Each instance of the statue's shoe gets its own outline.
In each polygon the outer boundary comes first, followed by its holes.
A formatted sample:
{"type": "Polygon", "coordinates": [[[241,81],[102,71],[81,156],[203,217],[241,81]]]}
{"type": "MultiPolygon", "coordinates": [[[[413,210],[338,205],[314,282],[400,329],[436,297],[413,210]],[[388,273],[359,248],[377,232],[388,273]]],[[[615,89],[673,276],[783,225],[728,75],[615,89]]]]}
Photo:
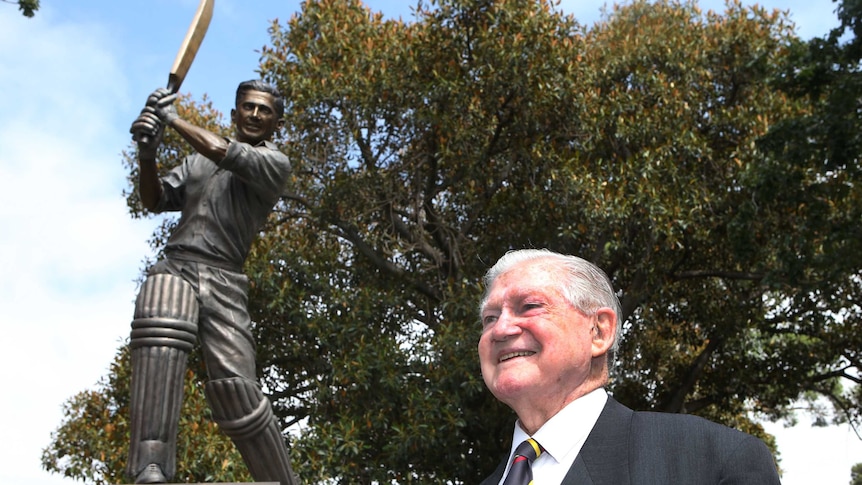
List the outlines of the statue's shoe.
{"type": "Polygon", "coordinates": [[[137,484],[162,484],[168,482],[159,465],[155,464],[150,464],[141,471],[138,475],[135,482],[137,484]]]}

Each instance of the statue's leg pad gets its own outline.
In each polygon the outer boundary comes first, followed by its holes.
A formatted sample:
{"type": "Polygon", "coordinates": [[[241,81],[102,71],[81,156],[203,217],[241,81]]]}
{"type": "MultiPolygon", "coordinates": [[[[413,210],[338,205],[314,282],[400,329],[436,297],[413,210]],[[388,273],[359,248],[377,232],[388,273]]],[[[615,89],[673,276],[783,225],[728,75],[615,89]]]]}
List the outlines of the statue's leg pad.
{"type": "Polygon", "coordinates": [[[292,471],[286,445],[268,399],[263,394],[255,382],[241,378],[229,378],[210,381],[206,386],[207,398],[212,408],[214,418],[224,432],[234,441],[255,481],[276,481],[284,485],[292,485],[299,484],[292,471]]]}
{"type": "Polygon", "coordinates": [[[163,483],[173,478],[176,467],[176,440],[188,351],[195,345],[197,331],[198,307],[196,296],[191,286],[179,277],[166,274],[155,274],[146,279],[137,299],[130,341],[132,369],[131,403],[131,435],[129,460],[127,464],[127,474],[136,479],[136,483],[163,483]]]}

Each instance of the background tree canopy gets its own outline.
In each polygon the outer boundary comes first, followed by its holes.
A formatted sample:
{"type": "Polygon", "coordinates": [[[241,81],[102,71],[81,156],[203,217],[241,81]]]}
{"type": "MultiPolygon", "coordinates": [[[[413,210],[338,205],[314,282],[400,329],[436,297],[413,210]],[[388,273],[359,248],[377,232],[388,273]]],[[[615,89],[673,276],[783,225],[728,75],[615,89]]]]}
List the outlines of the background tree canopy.
{"type": "MultiPolygon", "coordinates": [[[[494,468],[510,436],[514,416],[484,389],[477,360],[479,278],[491,263],[511,248],[542,247],[582,256],[607,270],[620,294],[624,310],[623,341],[610,391],[631,408],[699,414],[766,438],[754,418],[792,418],[792,403],[825,397],[833,406],[815,408],[823,420],[860,422],[860,386],[842,387],[858,380],[862,345],[859,135],[856,41],[843,45],[837,36],[805,43],[796,38],[784,15],[731,3],[723,14],[703,13],[694,3],[637,1],[609,12],[605,20],[588,28],[556,12],[549,2],[530,0],[441,0],[419,8],[415,22],[386,20],[356,0],[306,1],[299,15],[271,26],[271,44],[262,50],[261,75],[288,95],[283,146],[295,165],[292,184],[255,246],[245,268],[253,283],[250,297],[263,383],[290,435],[295,469],[307,483],[476,483],[494,468]]],[[[100,416],[69,413],[44,458],[45,466],[77,477],[57,451],[71,425],[94,429],[124,425],[118,409],[100,416]]],[[[228,130],[209,104],[183,101],[183,115],[215,129],[228,130]]],[[[175,165],[187,148],[174,136],[165,140],[163,169],[175,165]]],[[[838,10],[845,25],[858,28],[858,0],[849,0],[838,10]]],[[[122,456],[88,479],[111,481],[121,475],[122,456]]],[[[133,215],[142,216],[132,183],[128,196],[133,215]]],[[[168,221],[152,240],[158,249],[171,226],[168,221]]],[[[132,151],[125,155],[131,183],[136,177],[132,151]]],[[[203,465],[180,461],[179,470],[203,465]]]]}

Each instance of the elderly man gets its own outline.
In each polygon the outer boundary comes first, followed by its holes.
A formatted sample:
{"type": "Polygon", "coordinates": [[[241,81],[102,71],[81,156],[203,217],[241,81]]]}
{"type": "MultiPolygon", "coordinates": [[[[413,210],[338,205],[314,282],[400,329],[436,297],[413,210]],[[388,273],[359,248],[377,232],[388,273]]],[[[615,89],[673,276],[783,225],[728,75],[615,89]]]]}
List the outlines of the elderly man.
{"type": "Polygon", "coordinates": [[[175,474],[177,429],[182,396],[187,354],[199,340],[208,376],[205,392],[216,422],[234,442],[256,481],[276,481],[284,485],[295,483],[284,439],[270,404],[256,381],[255,348],[247,306],[248,280],[241,270],[251,245],[282,193],[291,168],[288,159],[269,140],[283,122],[284,99],[273,86],[256,80],[240,83],[231,117],[236,132],[233,138],[219,136],[180,118],[174,106],[176,96],[164,89],[155,90],[131,128],[138,146],[140,196],[145,207],[154,212],[181,211],[181,217],[165,246],[163,259],[152,266],[137,298],[130,342],[132,362],[131,441],[127,473],[138,483],[166,483],[175,474]],[[156,153],[165,128],[170,126],[197,151],[176,168],[160,178],[157,170],[156,153]]]}
{"type": "Polygon", "coordinates": [[[486,292],[481,304],[482,333],[478,347],[482,376],[493,395],[517,413],[511,451],[494,473],[483,481],[481,485],[632,484],[779,484],[774,460],[764,443],[753,436],[689,415],[634,412],[612,399],[602,387],[608,382],[609,359],[617,348],[620,306],[609,279],[599,268],[580,258],[538,249],[506,253],[485,275],[486,292]]]}

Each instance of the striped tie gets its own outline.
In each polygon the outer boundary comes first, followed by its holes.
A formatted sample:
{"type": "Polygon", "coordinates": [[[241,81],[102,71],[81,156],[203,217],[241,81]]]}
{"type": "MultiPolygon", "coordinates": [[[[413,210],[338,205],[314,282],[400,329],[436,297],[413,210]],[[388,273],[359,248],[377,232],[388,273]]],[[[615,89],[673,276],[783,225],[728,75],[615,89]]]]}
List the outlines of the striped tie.
{"type": "Polygon", "coordinates": [[[530,438],[521,443],[516,449],[509,472],[502,485],[528,485],[532,484],[532,477],[531,463],[542,453],[542,449],[538,443],[530,438]]]}

